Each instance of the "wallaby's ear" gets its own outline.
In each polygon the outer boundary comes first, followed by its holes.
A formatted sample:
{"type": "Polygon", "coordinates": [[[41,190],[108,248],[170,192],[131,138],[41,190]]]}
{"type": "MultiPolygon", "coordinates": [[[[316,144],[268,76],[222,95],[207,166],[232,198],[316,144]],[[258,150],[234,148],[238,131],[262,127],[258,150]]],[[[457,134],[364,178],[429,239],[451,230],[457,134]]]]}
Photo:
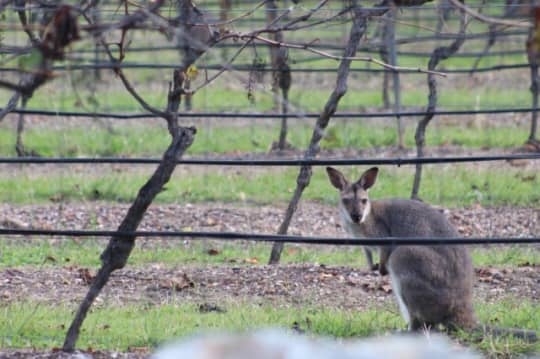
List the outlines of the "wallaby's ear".
{"type": "Polygon", "coordinates": [[[357,184],[365,190],[367,190],[371,187],[372,187],[376,180],[378,173],[378,169],[377,167],[373,167],[363,173],[359,180],[358,179],[357,184]]]}
{"type": "Polygon", "coordinates": [[[331,183],[336,188],[341,191],[344,190],[348,183],[347,181],[341,172],[331,167],[327,167],[326,170],[331,183]]]}

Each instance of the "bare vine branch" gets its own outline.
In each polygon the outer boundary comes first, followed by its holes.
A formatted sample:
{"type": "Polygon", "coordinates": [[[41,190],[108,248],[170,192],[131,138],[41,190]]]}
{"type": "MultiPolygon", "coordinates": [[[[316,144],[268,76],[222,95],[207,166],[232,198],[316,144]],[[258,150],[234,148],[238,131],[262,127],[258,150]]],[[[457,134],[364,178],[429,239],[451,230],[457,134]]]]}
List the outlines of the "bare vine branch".
{"type": "MultiPolygon", "coordinates": [[[[178,111],[184,91],[185,72],[203,52],[197,50],[198,44],[194,45],[188,42],[190,38],[185,36],[185,48],[187,49],[183,63],[179,68],[174,70],[168,93],[166,111],[155,111],[166,120],[172,139],[171,143],[164,154],[162,160],[151,177],[139,191],[133,203],[118,228],[120,232],[126,231],[131,232],[137,229],[146,211],[154,199],[171,177],[178,162],[187,148],[192,144],[197,129],[190,127],[183,127],[178,125],[178,111]]],[[[70,352],[74,351],[79,335],[82,324],[92,304],[108,281],[112,272],[125,266],[135,244],[135,237],[127,238],[113,237],[101,255],[102,265],[90,287],[77,312],[74,319],[67,332],[63,347],[63,351],[70,352]]],[[[179,0],[178,6],[185,12],[181,15],[187,20],[193,21],[198,19],[198,13],[190,0],[179,0]]],[[[120,71],[119,75],[128,92],[138,99],[139,103],[146,104],[144,100],[140,97],[120,71]]]]}
{"type": "MultiPolygon", "coordinates": [[[[349,39],[344,52],[344,56],[340,57],[340,63],[337,74],[336,84],[333,90],[316,122],[309,145],[304,154],[304,159],[313,159],[320,152],[320,142],[329,123],[331,118],[336,111],[340,101],[347,91],[347,82],[351,63],[355,56],[359,46],[360,41],[366,32],[368,19],[372,16],[382,16],[390,9],[388,1],[384,1],[376,7],[368,11],[362,9],[357,0],[351,1],[353,16],[349,39]]],[[[311,166],[302,166],[297,177],[297,185],[292,197],[286,210],[284,218],[278,230],[278,234],[286,234],[303,192],[310,182],[312,174],[312,170],[311,166]]],[[[283,248],[283,243],[277,242],[273,244],[269,264],[277,264],[280,259],[283,248]]],[[[405,6],[422,4],[430,0],[408,0],[398,3],[396,0],[395,4],[405,6]]]]}
{"type": "Polygon", "coordinates": [[[38,46],[39,42],[39,40],[33,33],[28,23],[26,15],[24,8],[26,4],[26,0],[16,0],[15,3],[17,7],[21,7],[22,8],[17,10],[18,16],[24,31],[28,36],[30,41],[33,46],[38,46]]]}
{"type": "Polygon", "coordinates": [[[243,40],[250,38],[253,38],[265,43],[275,46],[306,50],[307,51],[331,59],[340,61],[342,60],[355,61],[359,61],[373,63],[389,70],[396,71],[405,71],[423,73],[446,77],[447,75],[443,72],[413,67],[394,66],[370,56],[360,56],[346,57],[334,55],[324,51],[311,47],[307,44],[294,44],[283,42],[279,42],[257,35],[249,36],[251,35],[243,35],[239,37],[243,40]]]}
{"type": "MultiPolygon", "coordinates": [[[[368,15],[355,1],[354,14],[348,42],[342,59],[339,67],[335,86],[322,111],[317,121],[308,147],[304,154],[304,159],[313,159],[320,150],[319,144],[324,134],[324,132],[332,116],[336,111],[341,98],[345,95],[347,87],[347,83],[351,62],[350,58],[355,56],[357,50],[361,39],[366,31],[368,15]]],[[[309,185],[312,174],[312,170],[311,166],[302,166],[297,177],[297,186],[286,210],[284,218],[278,230],[278,234],[286,234],[293,216],[296,211],[300,198],[305,188],[309,185]]],[[[269,264],[276,264],[279,262],[283,248],[283,243],[273,243],[269,264]]]]}
{"type": "MultiPolygon", "coordinates": [[[[436,79],[432,74],[428,74],[427,79],[429,89],[428,102],[426,110],[426,115],[419,122],[415,134],[415,139],[417,150],[417,157],[424,157],[425,136],[425,132],[428,125],[433,118],[436,108],[438,99],[437,94],[437,83],[436,79]]],[[[467,23],[466,12],[460,7],[460,26],[458,36],[449,46],[444,46],[436,48],[431,55],[428,65],[428,69],[433,70],[437,67],[440,61],[447,59],[457,52],[465,40],[465,32],[467,23]]],[[[422,172],[422,164],[417,164],[412,189],[411,198],[415,199],[419,199],[418,195],[422,172]]]]}
{"type": "Polygon", "coordinates": [[[540,46],[540,7],[535,7],[533,13],[534,23],[535,27],[530,29],[526,43],[527,56],[530,68],[531,82],[530,90],[532,97],[532,106],[533,110],[531,114],[531,125],[528,139],[526,143],[533,146],[540,151],[540,142],[536,136],[538,125],[538,107],[540,87],[539,70],[540,46]]]}
{"type": "Polygon", "coordinates": [[[491,17],[481,14],[460,2],[459,0],[447,0],[450,2],[457,8],[476,19],[482,22],[490,24],[502,25],[510,27],[530,28],[533,27],[533,24],[529,22],[520,22],[495,18],[491,17]]]}
{"type": "Polygon", "coordinates": [[[4,118],[4,117],[15,109],[21,96],[21,92],[16,91],[12,96],[5,107],[0,111],[0,123],[4,118]]]}

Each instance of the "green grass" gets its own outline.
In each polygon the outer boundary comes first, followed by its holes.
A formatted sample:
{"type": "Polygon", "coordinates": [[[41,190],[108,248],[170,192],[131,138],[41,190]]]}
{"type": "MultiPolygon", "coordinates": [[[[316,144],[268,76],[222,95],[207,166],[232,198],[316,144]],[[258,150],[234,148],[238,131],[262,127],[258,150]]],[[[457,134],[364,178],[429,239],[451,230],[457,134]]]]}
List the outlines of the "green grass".
{"type": "MultiPolygon", "coordinates": [[[[271,245],[251,242],[230,242],[206,240],[207,241],[190,241],[188,246],[179,241],[173,241],[142,245],[140,240],[131,254],[129,262],[131,266],[143,266],[153,263],[161,263],[165,265],[199,265],[203,264],[224,265],[246,265],[250,262],[267,263],[271,245]],[[217,254],[209,255],[209,249],[217,250],[217,254]]],[[[50,241],[44,238],[33,240],[10,240],[0,239],[0,268],[11,268],[33,266],[45,266],[49,267],[71,265],[96,268],[100,265],[99,256],[106,246],[107,240],[86,239],[80,243],[69,239],[50,241]]],[[[366,268],[364,253],[360,247],[353,247],[294,245],[286,245],[282,255],[281,263],[316,263],[328,265],[342,265],[362,268],[366,268]]],[[[507,267],[531,264],[540,264],[540,251],[525,246],[499,246],[488,248],[475,248],[471,250],[474,265],[507,267]]]]}
{"type": "MultiPolygon", "coordinates": [[[[400,319],[392,313],[373,310],[358,313],[328,308],[294,308],[267,304],[261,305],[246,303],[240,304],[226,303],[226,314],[214,313],[201,314],[195,304],[148,306],[133,305],[122,307],[106,307],[94,308],[84,323],[78,347],[82,348],[107,349],[127,351],[129,347],[154,347],[163,342],[175,338],[209,330],[248,331],[256,328],[275,327],[290,327],[293,322],[305,323],[306,318],[310,318],[311,326],[310,330],[313,334],[346,337],[366,336],[400,326],[400,319]]],[[[18,303],[0,307],[0,347],[27,347],[48,348],[60,346],[67,326],[72,318],[72,307],[30,303],[18,303]]]]}
{"type": "MultiPolygon", "coordinates": [[[[538,333],[540,330],[540,309],[538,303],[531,303],[520,298],[515,300],[507,300],[501,301],[495,304],[479,304],[475,305],[475,310],[479,320],[483,324],[499,328],[516,328],[533,330],[538,333]]],[[[508,358],[515,358],[529,355],[540,352],[540,342],[532,343],[525,343],[520,340],[508,337],[501,337],[487,336],[478,343],[473,344],[489,357],[508,358]]],[[[467,333],[462,333],[458,336],[467,342],[476,342],[475,336],[467,333]]]]}
{"type": "MultiPolygon", "coordinates": [[[[275,327],[290,328],[295,321],[311,335],[345,338],[365,337],[403,328],[404,324],[394,310],[374,309],[355,311],[321,307],[292,307],[280,304],[220,303],[227,311],[226,313],[214,313],[200,314],[196,305],[189,303],[178,305],[129,305],[121,307],[102,306],[93,308],[83,326],[78,344],[78,348],[104,349],[126,351],[131,347],[143,347],[151,349],[168,340],[206,331],[251,331],[258,328],[275,327]]],[[[72,317],[74,308],[63,304],[51,305],[27,302],[0,306],[0,346],[4,348],[30,347],[48,349],[61,346],[65,331],[72,317]]],[[[539,330],[540,312],[536,304],[514,301],[501,303],[477,305],[480,321],[499,325],[539,330]]],[[[476,345],[487,355],[529,353],[540,351],[540,344],[526,344],[512,338],[496,339],[489,336],[476,345]]],[[[470,338],[465,334],[460,337],[467,342],[470,338]]]]}
{"type": "MultiPolygon", "coordinates": [[[[462,89],[448,88],[444,87],[439,90],[439,108],[458,108],[462,110],[473,109],[530,107],[531,96],[527,85],[521,89],[509,88],[478,87],[462,89]]],[[[211,87],[200,91],[194,96],[193,109],[197,111],[271,111],[273,104],[272,93],[268,91],[255,91],[255,105],[250,104],[246,90],[226,89],[219,87],[211,87]]],[[[28,109],[40,109],[56,111],[81,111],[79,101],[70,88],[53,90],[51,87],[48,91],[53,91],[54,96],[42,96],[38,93],[28,101],[28,109]]],[[[104,89],[96,93],[94,97],[99,105],[98,111],[109,111],[126,112],[141,111],[139,104],[123,89],[111,91],[104,89]]],[[[310,89],[308,93],[304,88],[298,88],[292,87],[289,98],[294,108],[307,112],[314,112],[321,111],[329,96],[331,89],[310,89]]],[[[350,89],[340,102],[339,111],[357,111],[369,107],[382,107],[381,89],[366,88],[358,91],[350,89]]],[[[402,106],[409,107],[424,107],[427,103],[427,89],[423,85],[402,91],[402,106]]],[[[141,88],[140,94],[146,101],[158,108],[164,108],[166,101],[166,81],[163,81],[163,90],[141,88]]],[[[0,103],[8,102],[9,93],[5,91],[0,91],[0,103]]],[[[364,77],[362,74],[355,77],[364,77]]]]}
{"type": "MultiPolygon", "coordinates": [[[[425,167],[421,186],[420,197],[431,203],[448,206],[466,206],[474,204],[493,205],[537,206],[540,201],[540,178],[534,169],[527,170],[505,167],[502,171],[497,168],[486,168],[472,169],[464,165],[444,166],[440,164],[425,167]]],[[[40,203],[52,201],[110,200],[108,201],[131,202],[140,188],[146,181],[153,167],[148,166],[138,171],[109,171],[103,170],[98,174],[69,172],[49,173],[41,175],[26,171],[15,175],[7,174],[0,176],[0,201],[12,203],[40,203]]],[[[194,202],[213,201],[232,202],[245,201],[253,203],[283,203],[289,200],[296,185],[297,169],[291,169],[253,172],[249,169],[221,172],[212,169],[186,174],[185,168],[179,168],[166,187],[156,198],[156,203],[194,202]]],[[[413,174],[411,166],[403,168],[384,168],[378,180],[378,184],[371,191],[372,198],[389,197],[409,197],[413,174]]],[[[329,183],[323,168],[316,168],[310,184],[303,195],[303,199],[322,201],[326,203],[336,203],[337,195],[329,183]]],[[[358,169],[346,169],[345,173],[352,177],[358,176],[358,169]]]]}
{"type": "MultiPolygon", "coordinates": [[[[115,126],[112,132],[93,123],[89,128],[63,128],[55,129],[54,125],[47,128],[29,126],[23,136],[23,140],[29,148],[44,156],[74,157],[83,156],[120,156],[124,157],[143,156],[161,156],[170,141],[170,136],[163,126],[145,126],[141,124],[134,124],[130,126],[115,126]]],[[[254,124],[250,126],[228,127],[196,123],[198,130],[194,143],[188,150],[189,154],[244,152],[267,152],[271,145],[278,137],[279,129],[277,122],[273,124],[254,124]]],[[[426,131],[427,146],[456,145],[474,148],[497,147],[517,147],[523,144],[528,136],[528,129],[524,127],[489,126],[484,128],[456,126],[440,124],[435,121],[426,131]]],[[[359,148],[393,146],[397,144],[397,134],[392,120],[382,120],[378,126],[356,121],[337,119],[329,128],[321,144],[322,149],[359,148]]],[[[303,124],[294,123],[289,127],[288,140],[295,148],[303,149],[308,145],[312,131],[312,121],[307,121],[303,124]]],[[[0,156],[15,156],[15,137],[13,128],[0,127],[0,156]]],[[[414,136],[416,124],[408,123],[404,137],[406,146],[415,147],[414,136]]]]}

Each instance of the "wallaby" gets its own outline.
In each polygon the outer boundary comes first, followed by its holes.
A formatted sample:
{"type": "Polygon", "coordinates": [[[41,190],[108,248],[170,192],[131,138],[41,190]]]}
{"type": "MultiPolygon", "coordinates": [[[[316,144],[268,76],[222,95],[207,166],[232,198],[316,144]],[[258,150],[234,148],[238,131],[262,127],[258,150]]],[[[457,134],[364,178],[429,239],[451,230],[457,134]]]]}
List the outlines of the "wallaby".
{"type": "MultiPolygon", "coordinates": [[[[475,316],[472,304],[472,296],[474,273],[471,258],[465,246],[455,245],[405,245],[401,246],[379,246],[380,257],[379,270],[382,275],[390,274],[391,284],[397,300],[401,314],[411,331],[443,325],[449,330],[461,329],[488,332],[498,335],[509,334],[530,341],[536,341],[536,333],[532,331],[508,329],[497,329],[481,328],[475,316]]],[[[348,233],[355,237],[459,237],[457,232],[442,212],[420,201],[405,199],[387,199],[370,201],[367,190],[375,184],[379,169],[375,167],[364,172],[356,182],[350,183],[340,171],[327,166],[327,173],[332,184],[340,191],[339,213],[348,233]]]]}

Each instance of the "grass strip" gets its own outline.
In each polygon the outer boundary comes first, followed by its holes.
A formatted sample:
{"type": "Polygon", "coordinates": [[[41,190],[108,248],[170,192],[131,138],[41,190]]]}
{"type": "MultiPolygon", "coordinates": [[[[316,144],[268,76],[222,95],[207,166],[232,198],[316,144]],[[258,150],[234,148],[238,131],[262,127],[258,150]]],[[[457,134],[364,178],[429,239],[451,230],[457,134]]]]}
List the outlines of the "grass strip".
{"type": "MultiPolygon", "coordinates": [[[[294,307],[276,304],[232,303],[221,303],[227,313],[200,313],[196,304],[187,303],[179,305],[128,305],[121,307],[95,306],[84,323],[78,347],[85,348],[126,351],[132,348],[145,348],[151,350],[160,344],[173,338],[183,337],[206,331],[251,331],[258,328],[275,327],[289,328],[296,322],[311,335],[320,335],[339,338],[355,338],[381,334],[405,327],[403,321],[393,310],[381,308],[358,311],[319,307],[294,307]]],[[[27,302],[0,306],[0,348],[36,348],[49,349],[61,346],[64,334],[72,315],[74,307],[63,304],[53,305],[27,302]]],[[[507,326],[539,330],[540,314],[537,304],[521,301],[505,301],[501,303],[476,305],[481,322],[497,324],[502,327],[507,326]]],[[[512,338],[494,338],[488,336],[478,343],[472,344],[489,356],[509,357],[540,351],[540,344],[527,344],[512,338]]],[[[459,338],[467,344],[473,338],[463,333],[459,338]]]]}
{"type": "MultiPolygon", "coordinates": [[[[269,244],[240,241],[230,242],[213,240],[189,241],[170,241],[150,243],[139,241],[130,258],[130,265],[135,267],[155,263],[167,265],[249,265],[266,263],[270,248],[269,244]]],[[[69,265],[97,268],[100,264],[99,256],[106,246],[107,240],[87,239],[80,242],[68,239],[50,241],[43,238],[31,240],[0,239],[0,268],[11,268],[35,266],[59,267],[69,265]]],[[[339,265],[366,268],[365,258],[361,247],[339,247],[307,245],[287,245],[282,256],[282,263],[287,264],[315,263],[329,265],[339,265]]],[[[524,246],[498,246],[486,248],[472,247],[471,251],[474,265],[506,267],[540,263],[540,251],[524,246]]]]}
{"type": "MultiPolygon", "coordinates": [[[[422,199],[431,203],[450,207],[475,205],[490,205],[534,206],[540,204],[540,179],[534,168],[528,169],[509,167],[473,167],[461,164],[457,165],[431,165],[425,166],[420,193],[422,199]]],[[[116,168],[91,173],[72,171],[44,172],[29,170],[22,172],[10,172],[0,175],[0,201],[12,203],[42,203],[50,201],[69,201],[102,200],[120,202],[131,202],[139,189],[147,179],[153,167],[147,166],[137,171],[127,171],[116,168]]],[[[157,196],[156,202],[161,203],[218,201],[223,202],[266,203],[284,203],[288,201],[296,184],[297,169],[244,169],[223,171],[217,168],[207,168],[197,171],[179,167],[164,191],[157,196]]],[[[412,167],[397,168],[384,167],[378,179],[378,184],[371,191],[372,198],[393,197],[409,197],[413,174],[412,167]]],[[[323,168],[316,168],[310,185],[302,198],[335,204],[338,195],[329,183],[323,168]]],[[[358,169],[347,168],[344,172],[351,177],[358,176],[358,169]]]]}

